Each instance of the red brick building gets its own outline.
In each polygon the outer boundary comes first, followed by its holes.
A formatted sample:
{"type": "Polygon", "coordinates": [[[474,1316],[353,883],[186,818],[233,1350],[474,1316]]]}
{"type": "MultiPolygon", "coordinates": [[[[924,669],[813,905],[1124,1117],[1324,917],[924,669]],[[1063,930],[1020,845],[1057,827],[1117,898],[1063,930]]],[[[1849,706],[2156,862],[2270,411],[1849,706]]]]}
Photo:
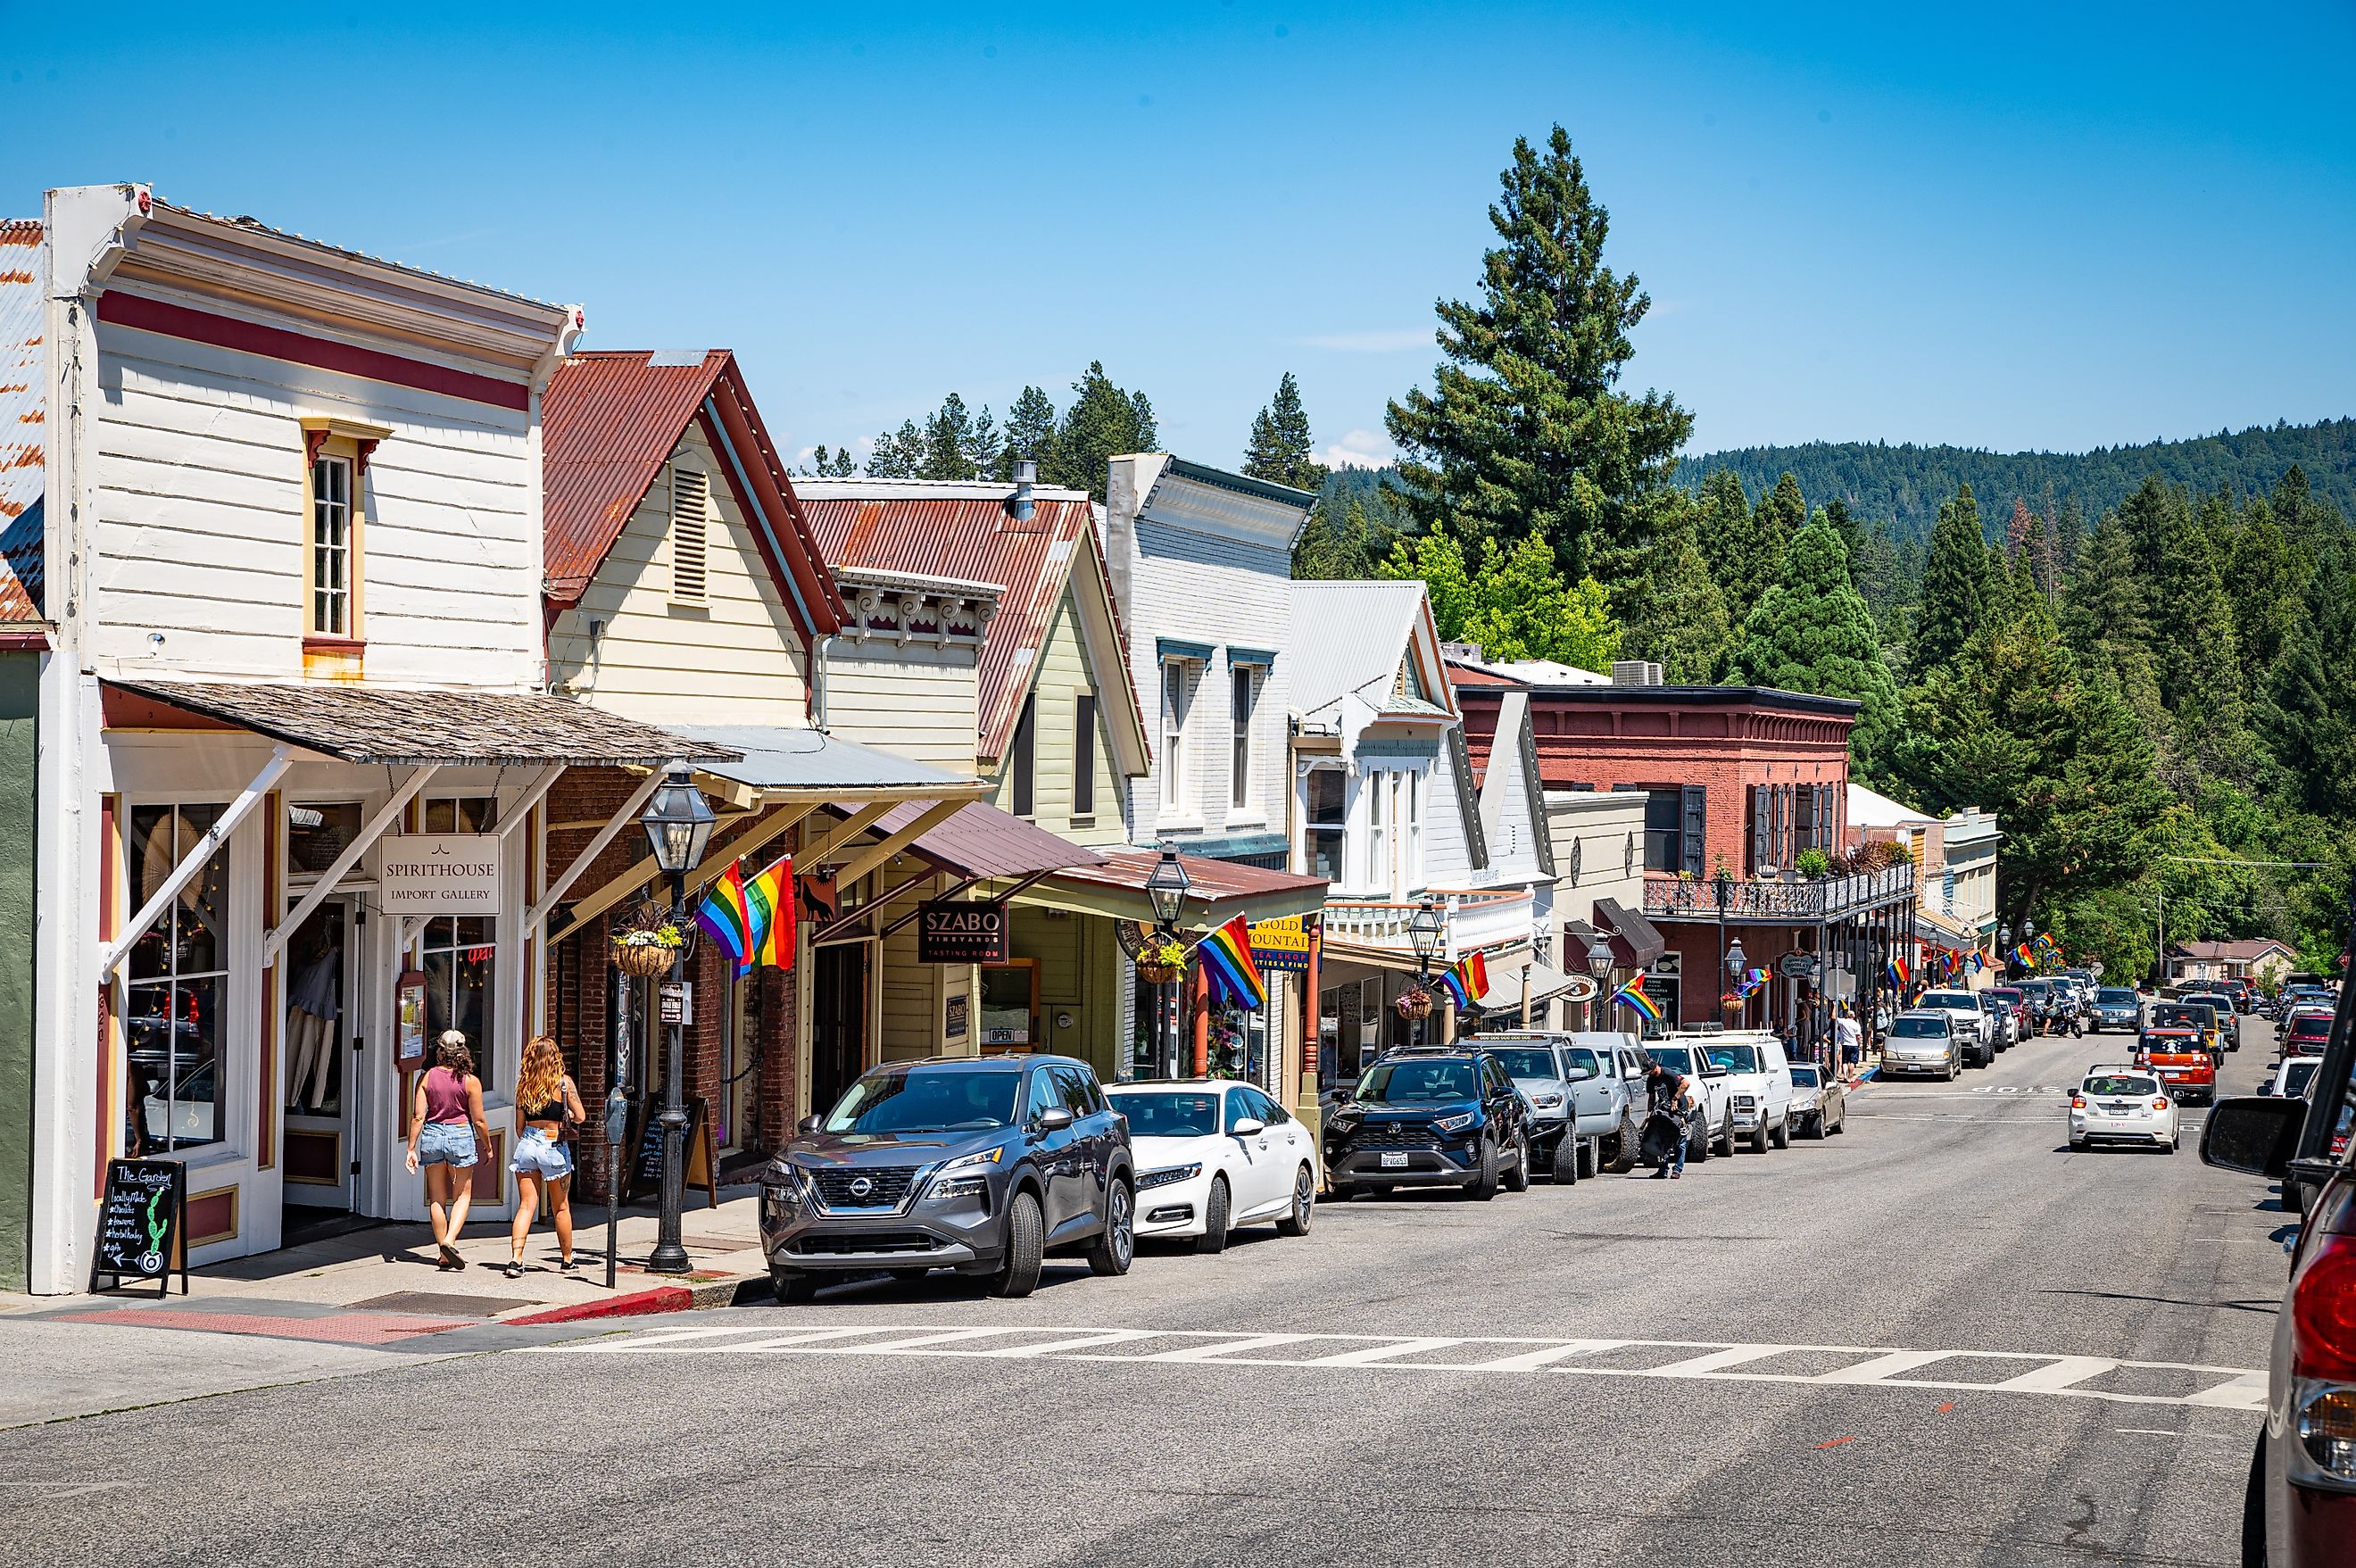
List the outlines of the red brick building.
{"type": "MultiPolygon", "coordinates": [[[[1529,692],[1540,776],[1547,791],[1640,790],[1648,796],[1644,842],[1629,848],[1645,869],[1644,920],[1656,929],[1661,956],[1647,965],[1647,988],[1676,1023],[1797,1024],[1804,1038],[1821,1032],[1826,1015],[1804,998],[1875,1000],[1889,957],[1911,941],[1912,869],[1804,879],[1794,869],[1805,851],[1839,854],[1848,773],[1847,741],[1859,704],[1845,700],[1758,688],[1532,682],[1520,683],[1529,692]],[[1766,968],[1775,977],[1738,1012],[1720,1005],[1730,980],[1720,957],[1739,941],[1746,966],[1766,968]],[[1795,952],[1815,966],[1812,976],[1780,974],[1777,961],[1795,952]]],[[[1484,768],[1503,693],[1515,684],[1508,667],[1488,667],[1456,687],[1475,768],[1484,768]]]]}

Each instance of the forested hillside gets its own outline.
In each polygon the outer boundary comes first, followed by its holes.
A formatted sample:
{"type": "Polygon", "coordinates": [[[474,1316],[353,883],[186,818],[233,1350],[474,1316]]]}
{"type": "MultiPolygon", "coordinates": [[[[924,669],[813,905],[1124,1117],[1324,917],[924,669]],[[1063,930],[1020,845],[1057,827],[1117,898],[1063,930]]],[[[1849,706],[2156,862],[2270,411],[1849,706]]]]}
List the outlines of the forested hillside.
{"type": "Polygon", "coordinates": [[[2302,468],[2316,498],[2356,517],[2356,418],[2311,424],[2254,426],[2237,433],[2072,454],[2032,452],[2006,454],[1947,446],[1851,442],[1742,448],[1685,457],[1677,477],[1697,492],[1715,469],[1730,468],[1752,496],[1767,492],[1788,471],[1813,502],[1844,499],[1862,518],[1888,521],[1901,540],[1922,540],[1935,523],[1940,505],[1967,483],[1995,521],[2002,520],[2016,497],[2048,517],[2071,499],[2089,521],[2116,507],[2149,477],[2200,495],[2228,488],[2238,496],[2270,492],[2294,464],[2302,468]]]}

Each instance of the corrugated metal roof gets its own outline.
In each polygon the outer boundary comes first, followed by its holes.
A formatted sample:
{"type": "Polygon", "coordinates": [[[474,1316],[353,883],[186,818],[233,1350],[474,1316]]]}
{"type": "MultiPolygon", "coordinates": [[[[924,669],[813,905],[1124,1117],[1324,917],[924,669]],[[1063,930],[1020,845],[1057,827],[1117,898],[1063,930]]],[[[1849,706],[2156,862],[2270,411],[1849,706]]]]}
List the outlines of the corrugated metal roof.
{"type": "Polygon", "coordinates": [[[794,558],[772,563],[788,603],[815,598],[807,631],[831,632],[844,613],[784,466],[770,442],[732,352],[714,349],[690,363],[686,355],[634,350],[584,353],[570,357],[557,369],[543,397],[543,567],[546,596],[561,607],[576,603],[706,399],[742,417],[758,450],[736,456],[761,466],[783,503],[783,515],[769,518],[777,546],[794,558]]]}
{"type": "Polygon", "coordinates": [[[0,624],[43,619],[45,437],[45,399],[42,372],[44,321],[39,274],[42,226],[37,220],[0,220],[0,624]]]}
{"type": "MultiPolygon", "coordinates": [[[[1097,852],[1072,843],[985,802],[970,801],[912,842],[911,847],[932,864],[962,877],[983,879],[1027,877],[1048,872],[1098,866],[1104,859],[1097,852]]],[[[909,800],[893,808],[877,820],[869,832],[880,841],[908,825],[935,804],[929,800],[909,800]]]]}
{"type": "MultiPolygon", "coordinates": [[[[1217,906],[1233,900],[1286,895],[1315,895],[1320,903],[1328,882],[1324,879],[1211,858],[1181,854],[1177,857],[1189,880],[1184,903],[1217,906]]],[[[1060,873],[1057,880],[1132,891],[1142,891],[1160,857],[1156,850],[1108,851],[1098,865],[1060,873]]]]}
{"type": "Polygon", "coordinates": [[[708,763],[705,771],[764,789],[889,789],[970,786],[973,781],[874,747],[807,727],[677,725],[674,734],[744,754],[742,761],[708,763]]]}
{"type": "Polygon", "coordinates": [[[831,568],[913,573],[1003,585],[998,610],[987,625],[977,671],[977,753],[991,767],[1005,754],[1037,664],[1037,655],[1072,569],[1081,532],[1093,533],[1093,510],[1086,491],[1035,487],[1033,517],[1019,521],[1008,507],[1013,488],[966,482],[933,486],[922,481],[811,481],[801,488],[803,505],[826,561],[831,568]]]}
{"type": "Polygon", "coordinates": [[[1289,662],[1291,702],[1300,713],[1313,713],[1346,694],[1378,685],[1366,698],[1378,710],[1406,705],[1412,698],[1395,705],[1389,694],[1426,597],[1421,581],[1340,581],[1309,580],[1294,583],[1292,644],[1289,662]]]}

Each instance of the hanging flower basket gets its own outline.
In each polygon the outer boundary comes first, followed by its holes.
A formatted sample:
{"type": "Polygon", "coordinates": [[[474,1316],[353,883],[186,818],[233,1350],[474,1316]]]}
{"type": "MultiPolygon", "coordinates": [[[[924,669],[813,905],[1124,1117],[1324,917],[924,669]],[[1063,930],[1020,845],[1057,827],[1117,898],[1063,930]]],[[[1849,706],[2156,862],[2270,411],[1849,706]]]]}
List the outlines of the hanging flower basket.
{"type": "Polygon", "coordinates": [[[1139,976],[1149,983],[1161,984],[1172,983],[1183,977],[1186,961],[1186,949],[1183,944],[1173,941],[1157,941],[1149,940],[1136,957],[1139,976]]]}
{"type": "Polygon", "coordinates": [[[1405,991],[1395,1000],[1394,1006],[1402,1018],[1411,1021],[1419,1021],[1428,1017],[1433,1010],[1433,998],[1428,991],[1419,986],[1405,991]]]}
{"type": "Polygon", "coordinates": [[[609,951],[614,964],[625,973],[640,979],[667,978],[685,945],[685,936],[662,906],[651,902],[643,905],[612,930],[609,951]]]}

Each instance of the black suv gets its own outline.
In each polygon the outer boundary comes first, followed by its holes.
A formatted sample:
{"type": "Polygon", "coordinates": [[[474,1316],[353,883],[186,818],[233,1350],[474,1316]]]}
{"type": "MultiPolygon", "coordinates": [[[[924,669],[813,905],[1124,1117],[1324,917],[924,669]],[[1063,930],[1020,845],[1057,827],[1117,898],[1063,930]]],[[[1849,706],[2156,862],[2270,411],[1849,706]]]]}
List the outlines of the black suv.
{"type": "Polygon", "coordinates": [[[1112,1109],[1087,1064],[1062,1057],[1016,1056],[896,1062],[872,1069],[854,1083],[828,1115],[812,1118],[764,1174],[760,1224],[776,1296],[783,1302],[807,1302],[826,1279],[882,1271],[909,1280],[939,1266],[986,1278],[992,1294],[1021,1297],[1033,1292],[1048,1251],[1080,1250],[1099,1276],[1126,1273],[1134,1251],[1134,1175],[1126,1120],[1112,1109]]]}
{"type": "Polygon", "coordinates": [[[1485,1050],[1423,1048],[1386,1055],[1367,1069],[1349,1096],[1326,1118],[1323,1139],[1327,1173],[1335,1194],[1346,1197],[1359,1190],[1382,1195],[1397,1186],[1460,1186],[1483,1201],[1494,1197],[1500,1184],[1517,1193],[1529,1185],[1530,1135],[1526,1106],[1499,1058],[1485,1050]]]}

